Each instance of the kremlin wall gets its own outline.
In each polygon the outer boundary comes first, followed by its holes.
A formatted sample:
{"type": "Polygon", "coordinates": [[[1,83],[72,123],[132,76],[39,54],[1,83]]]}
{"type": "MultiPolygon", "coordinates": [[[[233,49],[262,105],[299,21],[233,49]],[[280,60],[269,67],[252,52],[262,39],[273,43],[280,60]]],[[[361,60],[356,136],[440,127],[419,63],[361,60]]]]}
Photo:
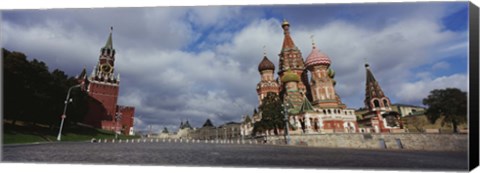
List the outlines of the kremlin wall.
{"type": "MultiPolygon", "coordinates": [[[[341,148],[372,149],[381,149],[398,150],[402,149],[409,150],[446,151],[468,151],[468,135],[464,134],[416,133],[369,133],[365,134],[359,133],[338,133],[334,134],[308,135],[290,135],[290,145],[296,145],[312,147],[341,148]]],[[[285,144],[284,136],[269,136],[268,143],[273,144],[285,144]]]]}

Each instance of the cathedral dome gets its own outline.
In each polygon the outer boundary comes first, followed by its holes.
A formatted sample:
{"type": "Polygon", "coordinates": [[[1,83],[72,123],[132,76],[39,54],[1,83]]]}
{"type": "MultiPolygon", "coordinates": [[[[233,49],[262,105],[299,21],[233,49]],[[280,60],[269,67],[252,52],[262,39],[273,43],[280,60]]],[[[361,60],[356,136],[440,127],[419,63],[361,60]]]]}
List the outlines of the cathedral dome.
{"type": "Polygon", "coordinates": [[[263,71],[264,70],[274,70],[275,68],[274,64],[273,64],[265,55],[263,59],[260,63],[258,67],[259,72],[263,71]]]}
{"type": "Polygon", "coordinates": [[[286,71],[284,75],[281,79],[281,80],[283,83],[292,82],[299,82],[300,80],[300,78],[296,73],[292,72],[289,70],[290,71],[286,71]]]}
{"type": "Polygon", "coordinates": [[[325,54],[322,52],[321,52],[314,46],[310,54],[307,58],[305,63],[307,67],[310,67],[318,65],[330,65],[331,62],[329,57],[325,54]]]}

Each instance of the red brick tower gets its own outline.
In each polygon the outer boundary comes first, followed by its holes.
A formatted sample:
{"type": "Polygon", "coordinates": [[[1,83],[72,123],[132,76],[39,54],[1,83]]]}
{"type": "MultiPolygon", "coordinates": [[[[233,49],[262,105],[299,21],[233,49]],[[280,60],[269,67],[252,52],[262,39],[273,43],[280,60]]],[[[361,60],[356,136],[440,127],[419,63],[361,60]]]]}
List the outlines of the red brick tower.
{"type": "Polygon", "coordinates": [[[124,134],[130,134],[133,125],[134,107],[118,106],[117,103],[119,91],[120,78],[120,74],[114,75],[115,49],[113,48],[112,35],[113,26],[110,33],[110,34],[104,47],[101,48],[98,62],[92,71],[91,75],[87,78],[84,70],[79,76],[79,81],[83,86],[82,88],[87,91],[90,97],[88,105],[89,109],[84,122],[95,127],[113,131],[123,131],[124,134]]]}
{"type": "MultiPolygon", "coordinates": [[[[279,71],[278,73],[281,80],[287,70],[289,70],[297,74],[301,79],[298,84],[299,92],[303,95],[309,96],[310,94],[308,82],[307,72],[304,67],[304,61],[301,52],[294,43],[291,37],[289,29],[290,25],[288,21],[284,20],[282,24],[282,27],[284,31],[284,38],[283,42],[282,49],[279,55],[280,60],[279,67],[279,71]]],[[[285,93],[285,87],[283,83],[280,83],[281,87],[281,93],[285,93]]]]}

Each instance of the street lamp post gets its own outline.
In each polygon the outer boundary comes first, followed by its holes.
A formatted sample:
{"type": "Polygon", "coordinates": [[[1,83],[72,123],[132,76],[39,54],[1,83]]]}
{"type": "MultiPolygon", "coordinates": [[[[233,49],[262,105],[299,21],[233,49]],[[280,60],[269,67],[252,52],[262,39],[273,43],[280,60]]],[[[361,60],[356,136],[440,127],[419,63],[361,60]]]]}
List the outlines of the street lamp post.
{"type": "Polygon", "coordinates": [[[122,119],[122,114],[121,112],[117,112],[115,118],[116,123],[115,126],[115,139],[118,139],[118,132],[119,134],[118,129],[118,121],[122,119]]]}
{"type": "Polygon", "coordinates": [[[64,111],[63,109],[63,114],[61,116],[61,122],[59,132],[57,137],[57,141],[61,141],[61,135],[63,127],[64,121],[64,120],[66,117],[66,112],[69,101],[70,93],[73,88],[80,87],[81,85],[80,84],[70,87],[67,93],[67,94],[64,104],[65,102],[64,111]]]}
{"type": "Polygon", "coordinates": [[[288,127],[289,129],[288,120],[288,108],[289,104],[288,103],[284,103],[283,105],[284,109],[283,114],[284,112],[285,124],[285,129],[284,127],[285,131],[284,133],[285,142],[288,146],[289,143],[289,140],[290,136],[289,138],[288,127]]]}

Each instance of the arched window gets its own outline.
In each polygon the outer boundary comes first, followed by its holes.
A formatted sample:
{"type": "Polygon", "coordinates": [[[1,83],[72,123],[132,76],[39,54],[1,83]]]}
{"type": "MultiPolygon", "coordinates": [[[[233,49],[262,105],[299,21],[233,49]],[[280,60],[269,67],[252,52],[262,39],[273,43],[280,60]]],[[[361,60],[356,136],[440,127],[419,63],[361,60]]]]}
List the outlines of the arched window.
{"type": "Polygon", "coordinates": [[[383,99],[384,108],[385,107],[389,107],[387,99],[383,99]]]}
{"type": "Polygon", "coordinates": [[[327,114],[325,109],[324,111],[323,109],[323,113],[326,114],[327,114]]]}
{"type": "Polygon", "coordinates": [[[374,105],[375,108],[380,107],[380,104],[378,100],[375,100],[373,101],[374,105]]]}

